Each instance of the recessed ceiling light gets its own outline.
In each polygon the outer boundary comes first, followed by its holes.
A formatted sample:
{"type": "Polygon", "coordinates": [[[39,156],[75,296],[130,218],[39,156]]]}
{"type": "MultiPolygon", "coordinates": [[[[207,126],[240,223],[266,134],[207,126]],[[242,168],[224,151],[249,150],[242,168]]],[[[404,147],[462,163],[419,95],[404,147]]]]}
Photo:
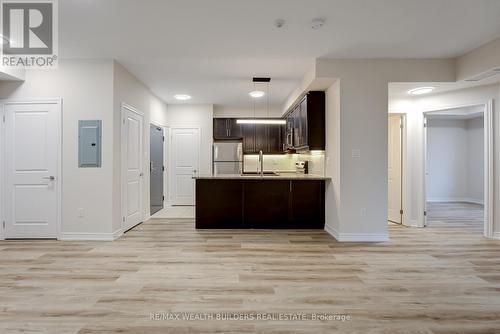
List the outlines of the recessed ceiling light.
{"type": "Polygon", "coordinates": [[[178,94],[174,95],[174,97],[175,99],[183,101],[191,99],[191,96],[186,94],[178,94]]]}
{"type": "Polygon", "coordinates": [[[435,88],[436,87],[420,87],[418,88],[412,89],[408,91],[408,94],[415,95],[419,95],[431,93],[435,88]]]}
{"type": "Polygon", "coordinates": [[[265,96],[265,92],[261,91],[253,91],[249,93],[250,96],[254,98],[260,98],[264,96],[265,96]]]}

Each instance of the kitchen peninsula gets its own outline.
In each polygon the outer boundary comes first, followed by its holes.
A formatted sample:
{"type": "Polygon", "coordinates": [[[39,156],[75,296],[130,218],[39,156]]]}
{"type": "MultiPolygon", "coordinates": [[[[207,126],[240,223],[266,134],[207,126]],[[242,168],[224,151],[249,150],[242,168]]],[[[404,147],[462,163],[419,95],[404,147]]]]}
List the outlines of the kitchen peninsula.
{"type": "Polygon", "coordinates": [[[196,228],[202,229],[323,229],[325,221],[325,182],[328,178],[320,176],[291,173],[273,174],[262,175],[230,175],[198,176],[194,177],[196,181],[196,228]]]}

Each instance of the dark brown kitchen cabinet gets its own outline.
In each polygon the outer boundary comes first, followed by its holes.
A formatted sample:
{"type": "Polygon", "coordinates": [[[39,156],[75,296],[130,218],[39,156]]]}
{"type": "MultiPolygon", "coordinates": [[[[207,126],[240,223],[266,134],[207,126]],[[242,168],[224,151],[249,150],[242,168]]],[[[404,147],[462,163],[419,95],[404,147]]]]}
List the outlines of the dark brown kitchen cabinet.
{"type": "Polygon", "coordinates": [[[213,136],[215,140],[235,140],[242,139],[242,132],[241,125],[237,123],[237,119],[231,118],[213,118],[213,136]]]}
{"type": "Polygon", "coordinates": [[[289,200],[289,181],[261,180],[246,180],[244,184],[244,226],[248,228],[266,229],[267,228],[288,228],[289,200]]]}
{"type": "Polygon", "coordinates": [[[268,129],[267,125],[262,124],[259,124],[255,125],[255,141],[256,145],[255,150],[257,153],[261,151],[265,154],[268,153],[268,129]]]}
{"type": "Polygon", "coordinates": [[[298,149],[308,148],[310,150],[324,150],[326,138],[325,131],[325,93],[321,91],[311,91],[306,96],[290,109],[286,117],[287,119],[287,124],[293,124],[292,147],[298,149]]]}
{"type": "Polygon", "coordinates": [[[244,154],[257,154],[260,150],[265,154],[278,154],[282,153],[282,125],[272,124],[242,124],[243,148],[244,154]]]}
{"type": "Polygon", "coordinates": [[[232,228],[236,229],[245,228],[268,229],[323,229],[325,221],[325,180],[276,180],[257,177],[253,179],[196,179],[196,228],[232,228]]]}
{"type": "Polygon", "coordinates": [[[324,207],[324,201],[325,185],[324,181],[315,180],[307,181],[298,181],[292,180],[290,183],[290,215],[289,224],[291,228],[323,228],[325,216],[324,207]]]}
{"type": "Polygon", "coordinates": [[[268,147],[267,150],[269,154],[278,154],[282,152],[282,134],[284,127],[283,125],[268,125],[267,142],[268,147]]]}
{"type": "Polygon", "coordinates": [[[233,228],[231,229],[243,228],[243,181],[237,180],[220,180],[205,179],[196,181],[196,228],[233,228]]]}
{"type": "Polygon", "coordinates": [[[256,151],[256,137],[255,135],[256,131],[255,129],[256,125],[254,124],[243,124],[242,127],[242,133],[243,139],[242,143],[243,151],[244,154],[251,154],[258,153],[258,151],[256,151]]]}

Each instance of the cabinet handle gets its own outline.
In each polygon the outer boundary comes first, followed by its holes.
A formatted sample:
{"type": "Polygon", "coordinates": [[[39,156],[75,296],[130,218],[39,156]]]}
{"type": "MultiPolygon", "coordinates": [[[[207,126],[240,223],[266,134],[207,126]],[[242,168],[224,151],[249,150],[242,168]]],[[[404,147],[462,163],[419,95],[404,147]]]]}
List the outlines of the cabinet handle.
{"type": "Polygon", "coordinates": [[[292,181],[290,181],[289,184],[290,192],[292,192],[292,187],[293,189],[292,185],[292,181]]]}

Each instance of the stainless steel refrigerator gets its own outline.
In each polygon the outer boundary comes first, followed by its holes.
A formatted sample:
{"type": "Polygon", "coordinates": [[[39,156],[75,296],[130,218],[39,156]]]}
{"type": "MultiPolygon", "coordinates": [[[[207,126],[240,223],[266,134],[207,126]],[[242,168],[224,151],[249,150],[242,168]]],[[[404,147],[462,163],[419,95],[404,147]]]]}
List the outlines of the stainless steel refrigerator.
{"type": "Polygon", "coordinates": [[[241,174],[243,167],[243,161],[242,142],[219,142],[213,145],[213,175],[234,174],[241,174]]]}

